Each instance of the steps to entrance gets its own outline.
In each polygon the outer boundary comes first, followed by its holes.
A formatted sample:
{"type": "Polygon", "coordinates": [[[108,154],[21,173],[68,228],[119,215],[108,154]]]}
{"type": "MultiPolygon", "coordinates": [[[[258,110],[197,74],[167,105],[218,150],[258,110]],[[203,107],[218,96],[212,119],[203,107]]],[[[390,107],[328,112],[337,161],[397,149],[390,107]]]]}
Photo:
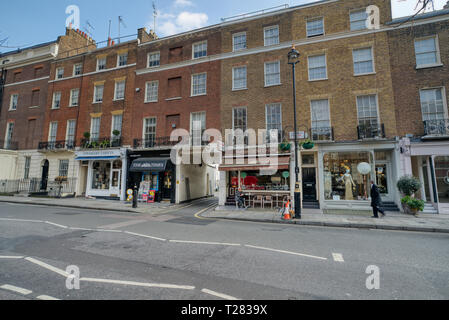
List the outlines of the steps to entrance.
{"type": "Polygon", "coordinates": [[[426,203],[424,207],[424,209],[422,213],[429,214],[438,214],[438,212],[431,203],[426,203]]]}
{"type": "Polygon", "coordinates": [[[314,201],[306,200],[308,201],[303,201],[303,205],[302,203],[304,209],[320,209],[320,205],[318,201],[314,201]]]}
{"type": "Polygon", "coordinates": [[[400,210],[398,206],[393,202],[383,202],[382,207],[385,211],[396,212],[400,212],[400,210]]]}

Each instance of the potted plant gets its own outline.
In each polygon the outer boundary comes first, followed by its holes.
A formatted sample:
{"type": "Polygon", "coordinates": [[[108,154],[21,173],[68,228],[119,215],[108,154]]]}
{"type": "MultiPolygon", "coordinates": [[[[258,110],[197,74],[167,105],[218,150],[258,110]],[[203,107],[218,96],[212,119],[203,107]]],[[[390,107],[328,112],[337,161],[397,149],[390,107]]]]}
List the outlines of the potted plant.
{"type": "Polygon", "coordinates": [[[121,132],[119,130],[115,130],[112,132],[114,136],[114,137],[118,138],[116,137],[120,136],[121,132]]]}
{"type": "Polygon", "coordinates": [[[285,140],[279,145],[281,151],[286,151],[286,152],[291,150],[291,143],[289,141],[285,140]]]}
{"type": "Polygon", "coordinates": [[[305,140],[302,144],[302,147],[307,150],[314,148],[314,143],[309,139],[305,140]]]}
{"type": "Polygon", "coordinates": [[[416,178],[412,176],[404,176],[399,179],[397,186],[398,190],[405,196],[401,200],[402,206],[405,213],[409,214],[416,215],[418,211],[422,211],[424,208],[424,201],[415,198],[414,196],[416,192],[420,190],[422,185],[420,181],[416,178]]]}

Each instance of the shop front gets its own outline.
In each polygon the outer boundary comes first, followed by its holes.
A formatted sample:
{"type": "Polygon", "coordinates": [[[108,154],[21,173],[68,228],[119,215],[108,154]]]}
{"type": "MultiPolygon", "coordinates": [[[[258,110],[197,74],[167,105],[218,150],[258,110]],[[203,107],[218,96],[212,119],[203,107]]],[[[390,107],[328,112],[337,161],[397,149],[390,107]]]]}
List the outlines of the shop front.
{"type": "Polygon", "coordinates": [[[383,202],[393,202],[399,205],[399,196],[395,187],[395,182],[398,178],[398,158],[396,154],[396,147],[394,142],[380,142],[371,144],[344,144],[320,145],[318,156],[320,201],[323,212],[329,212],[337,210],[347,210],[366,211],[370,210],[370,180],[375,181],[378,186],[383,202]]]}
{"type": "Polygon", "coordinates": [[[154,201],[158,202],[165,201],[169,201],[174,204],[176,200],[176,185],[175,181],[176,173],[176,166],[172,163],[170,158],[164,157],[143,157],[135,157],[131,160],[130,164],[128,182],[128,188],[132,188],[136,185],[139,189],[138,196],[138,201],[143,202],[154,201]],[[154,194],[154,199],[148,196],[154,194]]]}
{"type": "Polygon", "coordinates": [[[126,173],[124,170],[127,164],[126,149],[121,149],[119,150],[106,150],[84,151],[76,152],[76,156],[75,160],[80,161],[82,167],[87,168],[87,175],[85,175],[85,186],[86,190],[85,195],[88,197],[93,197],[126,200],[125,195],[126,191],[123,187],[126,183],[126,173]]]}

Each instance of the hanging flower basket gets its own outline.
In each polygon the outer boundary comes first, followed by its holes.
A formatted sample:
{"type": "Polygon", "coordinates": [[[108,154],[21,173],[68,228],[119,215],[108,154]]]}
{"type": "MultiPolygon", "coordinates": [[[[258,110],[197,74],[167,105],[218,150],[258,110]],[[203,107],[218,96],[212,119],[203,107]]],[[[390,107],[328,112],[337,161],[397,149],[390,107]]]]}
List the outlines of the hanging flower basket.
{"type": "Polygon", "coordinates": [[[315,145],[312,141],[305,141],[302,145],[303,148],[307,150],[313,149],[315,145]]]}
{"type": "Polygon", "coordinates": [[[291,149],[291,144],[288,142],[284,142],[280,144],[280,149],[283,151],[290,151],[291,149]]]}

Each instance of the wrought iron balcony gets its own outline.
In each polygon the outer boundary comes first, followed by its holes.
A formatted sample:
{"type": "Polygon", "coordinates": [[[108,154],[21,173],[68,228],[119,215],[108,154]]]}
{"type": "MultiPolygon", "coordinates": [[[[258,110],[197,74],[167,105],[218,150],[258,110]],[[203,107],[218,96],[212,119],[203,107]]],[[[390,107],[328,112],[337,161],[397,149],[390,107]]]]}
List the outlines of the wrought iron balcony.
{"type": "Polygon", "coordinates": [[[449,119],[441,119],[437,120],[430,120],[424,121],[424,125],[425,135],[428,136],[449,136],[449,119]]]}
{"type": "Polygon", "coordinates": [[[1,141],[0,139],[0,149],[9,150],[15,151],[18,150],[18,142],[14,141],[1,141]]]}
{"type": "Polygon", "coordinates": [[[159,137],[147,139],[134,139],[133,148],[136,149],[140,149],[163,148],[171,148],[176,145],[182,142],[183,139],[187,141],[190,137],[190,145],[197,146],[205,146],[210,142],[204,141],[196,141],[191,137],[185,136],[187,137],[179,137],[177,141],[170,141],[170,137],[159,137]]]}
{"type": "Polygon", "coordinates": [[[38,146],[38,150],[41,151],[50,151],[67,150],[71,150],[75,149],[77,143],[73,140],[67,140],[65,141],[58,141],[40,142],[38,146]]]}
{"type": "Polygon", "coordinates": [[[370,139],[380,139],[385,138],[385,129],[384,124],[376,125],[368,125],[364,124],[366,125],[359,125],[357,128],[358,134],[358,138],[359,140],[370,139]]]}
{"type": "Polygon", "coordinates": [[[122,147],[122,138],[120,137],[108,137],[106,138],[98,138],[82,139],[81,142],[81,146],[79,146],[83,149],[103,149],[114,148],[118,148],[122,147]]]}
{"type": "Polygon", "coordinates": [[[311,140],[316,142],[325,141],[332,141],[334,140],[334,136],[333,127],[313,127],[311,130],[311,140]]]}

